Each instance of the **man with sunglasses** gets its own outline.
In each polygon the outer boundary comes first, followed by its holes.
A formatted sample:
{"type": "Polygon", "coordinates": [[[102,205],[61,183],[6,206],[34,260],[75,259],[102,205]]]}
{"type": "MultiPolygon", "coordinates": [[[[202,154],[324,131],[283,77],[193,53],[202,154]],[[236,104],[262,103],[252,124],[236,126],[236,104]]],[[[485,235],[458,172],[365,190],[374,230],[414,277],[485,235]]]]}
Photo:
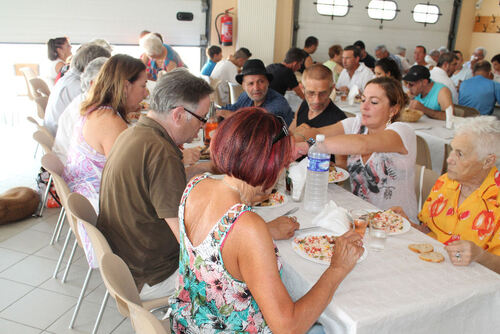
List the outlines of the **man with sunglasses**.
{"type": "Polygon", "coordinates": [[[452,96],[450,91],[444,84],[433,81],[430,78],[430,71],[425,66],[419,65],[413,65],[403,79],[409,90],[409,94],[412,99],[409,104],[409,108],[419,110],[431,118],[442,120],[446,120],[446,115],[444,111],[450,106],[453,106],[452,96]]]}
{"type": "Polygon", "coordinates": [[[262,61],[258,59],[251,59],[246,62],[243,67],[242,72],[235,77],[237,82],[241,84],[244,90],[235,103],[226,105],[217,111],[217,115],[226,118],[230,116],[236,110],[246,107],[260,107],[271,113],[282,117],[288,126],[291,123],[294,115],[285,97],[269,87],[269,83],[273,80],[273,75],[267,71],[262,61]]]}
{"type": "Polygon", "coordinates": [[[100,210],[97,225],[108,241],[113,251],[126,262],[134,278],[143,300],[166,296],[173,294],[179,260],[178,229],[178,208],[186,183],[192,176],[210,170],[211,164],[207,163],[184,167],[182,151],[178,147],[192,140],[205,123],[210,103],[209,94],[213,91],[205,81],[192,75],[186,69],[175,69],[159,79],[151,97],[151,109],[146,116],[141,116],[136,125],[124,131],[115,142],[103,170],[100,197],[100,210]]]}

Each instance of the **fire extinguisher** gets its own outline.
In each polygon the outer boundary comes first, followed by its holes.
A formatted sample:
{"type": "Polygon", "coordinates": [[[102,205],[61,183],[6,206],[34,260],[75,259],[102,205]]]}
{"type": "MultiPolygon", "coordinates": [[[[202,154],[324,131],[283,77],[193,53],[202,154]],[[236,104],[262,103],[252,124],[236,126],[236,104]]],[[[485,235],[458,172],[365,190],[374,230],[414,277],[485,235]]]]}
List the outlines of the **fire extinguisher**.
{"type": "Polygon", "coordinates": [[[231,8],[226,10],[222,13],[218,14],[215,20],[215,27],[219,40],[219,44],[226,46],[232,46],[232,35],[233,23],[233,19],[230,15],[230,10],[235,8],[231,8]],[[220,22],[221,27],[219,31],[217,22],[220,16],[221,17],[220,22]]]}

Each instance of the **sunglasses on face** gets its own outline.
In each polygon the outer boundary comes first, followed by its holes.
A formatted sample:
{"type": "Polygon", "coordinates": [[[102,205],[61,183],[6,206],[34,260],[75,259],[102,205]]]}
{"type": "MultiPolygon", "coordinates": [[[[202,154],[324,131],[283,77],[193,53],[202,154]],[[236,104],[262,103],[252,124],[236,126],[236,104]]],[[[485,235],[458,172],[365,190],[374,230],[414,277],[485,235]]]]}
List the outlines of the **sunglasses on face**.
{"type": "Polygon", "coordinates": [[[287,136],[288,136],[289,133],[288,128],[284,119],[280,116],[274,116],[277,117],[279,119],[282,124],[282,127],[280,133],[276,136],[273,139],[272,143],[273,145],[280,140],[287,136]]]}

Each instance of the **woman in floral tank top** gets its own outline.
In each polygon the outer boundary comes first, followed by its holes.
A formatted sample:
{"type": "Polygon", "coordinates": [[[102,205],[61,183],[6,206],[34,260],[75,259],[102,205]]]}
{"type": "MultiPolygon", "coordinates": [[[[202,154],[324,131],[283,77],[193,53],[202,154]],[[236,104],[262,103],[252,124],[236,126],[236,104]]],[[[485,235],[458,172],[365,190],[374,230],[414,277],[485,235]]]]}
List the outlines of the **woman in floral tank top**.
{"type": "Polygon", "coordinates": [[[101,69],[89,92],[87,99],[82,102],[80,118],[74,128],[63,176],[71,191],[80,193],[89,199],[97,213],[98,206],[101,176],[105,162],[118,135],[128,127],[127,113],[139,110],[139,104],[147,95],[146,85],[147,79],[145,65],[138,59],[125,55],[118,54],[108,59],[101,69]]]}
{"type": "Polygon", "coordinates": [[[259,215],[253,212],[250,206],[263,200],[269,195],[281,171],[292,158],[293,146],[284,121],[260,108],[243,108],[222,123],[211,143],[211,156],[215,168],[226,175],[222,180],[201,176],[190,181],[184,192],[179,209],[180,248],[178,287],[172,301],[172,333],[196,333],[243,332],[254,333],[289,332],[306,332],[313,324],[330,301],[338,285],[354,266],[363,251],[360,237],[352,231],[337,239],[336,250],[330,266],[311,290],[297,302],[292,301],[281,280],[281,266],[277,250],[273,242],[269,228],[259,215]]]}

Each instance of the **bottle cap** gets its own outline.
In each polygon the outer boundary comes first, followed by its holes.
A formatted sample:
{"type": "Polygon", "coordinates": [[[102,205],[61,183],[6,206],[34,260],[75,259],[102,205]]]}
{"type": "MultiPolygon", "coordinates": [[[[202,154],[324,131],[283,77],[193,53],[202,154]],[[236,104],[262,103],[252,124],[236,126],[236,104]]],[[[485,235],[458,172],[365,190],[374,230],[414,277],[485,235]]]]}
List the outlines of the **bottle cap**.
{"type": "Polygon", "coordinates": [[[321,142],[325,140],[325,135],[323,134],[317,134],[316,137],[316,142],[321,142]]]}

